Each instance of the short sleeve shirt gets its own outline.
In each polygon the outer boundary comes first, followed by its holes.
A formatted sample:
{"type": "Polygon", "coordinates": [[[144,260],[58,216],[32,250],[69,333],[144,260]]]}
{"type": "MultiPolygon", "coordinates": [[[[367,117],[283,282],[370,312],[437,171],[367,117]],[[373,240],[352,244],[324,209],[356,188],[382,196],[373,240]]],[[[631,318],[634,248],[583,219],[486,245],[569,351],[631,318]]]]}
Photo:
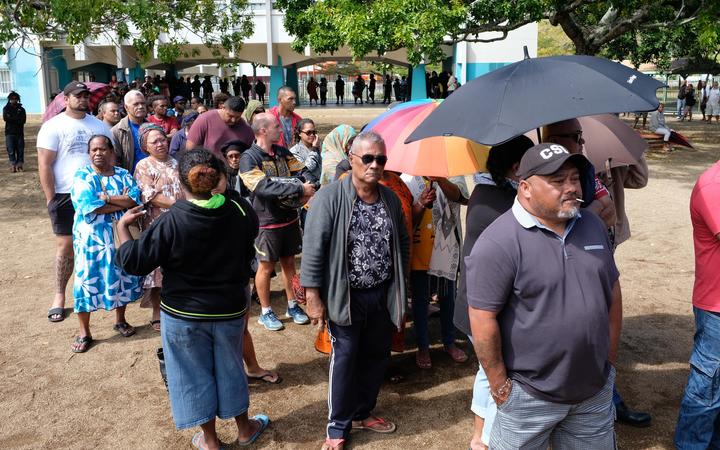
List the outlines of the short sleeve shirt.
{"type": "Polygon", "coordinates": [[[293,134],[292,117],[287,117],[280,115],[279,119],[282,126],[284,141],[288,147],[293,141],[293,134]]]}
{"type": "Polygon", "coordinates": [[[221,118],[218,110],[211,110],[198,116],[187,134],[187,140],[198,146],[205,148],[213,152],[217,156],[224,160],[221,153],[221,147],[226,143],[233,140],[239,140],[250,146],[254,143],[254,133],[248,124],[243,119],[233,127],[228,126],[221,118]]]}
{"type": "Polygon", "coordinates": [[[163,128],[164,132],[168,135],[173,129],[177,131],[180,127],[176,118],[169,116],[164,119],[160,119],[160,118],[153,114],[153,115],[148,116],[147,120],[152,123],[156,124],[163,128]]]}
{"type": "Polygon", "coordinates": [[[137,124],[129,120],[128,123],[129,124],[134,144],[134,154],[133,165],[130,171],[131,174],[134,174],[137,165],[139,161],[140,161],[148,156],[141,148],[139,136],[139,128],[142,124],[137,124]]]}
{"type": "Polygon", "coordinates": [[[348,276],[351,288],[364,289],[376,287],[391,278],[392,270],[391,238],[392,234],[392,224],[383,202],[379,200],[372,204],[365,203],[359,197],[355,202],[352,212],[349,228],[347,248],[348,252],[348,276]]]}
{"type": "Polygon", "coordinates": [[[717,272],[720,267],[720,240],[716,237],[720,231],[720,182],[720,162],[717,162],[700,176],[692,192],[690,202],[690,212],[693,229],[693,238],[695,254],[695,279],[693,291],[693,305],[701,309],[720,313],[720,277],[717,272]]]}
{"type": "Polygon", "coordinates": [[[74,119],[64,113],[60,113],[43,124],[37,136],[37,147],[56,152],[56,157],[53,167],[56,193],[70,193],[75,173],[90,163],[88,152],[88,145],[90,138],[94,135],[101,134],[113,139],[111,131],[107,124],[88,114],[82,119],[74,119]]]}
{"type": "Polygon", "coordinates": [[[517,382],[533,397],[556,403],[575,404],[590,398],[602,389],[609,373],[609,315],[613,287],[619,276],[604,223],[589,211],[568,222],[564,235],[560,236],[543,226],[515,200],[513,207],[490,225],[478,238],[469,256],[465,258],[467,299],[471,308],[496,312],[501,336],[502,353],[509,377],[517,382]]]}

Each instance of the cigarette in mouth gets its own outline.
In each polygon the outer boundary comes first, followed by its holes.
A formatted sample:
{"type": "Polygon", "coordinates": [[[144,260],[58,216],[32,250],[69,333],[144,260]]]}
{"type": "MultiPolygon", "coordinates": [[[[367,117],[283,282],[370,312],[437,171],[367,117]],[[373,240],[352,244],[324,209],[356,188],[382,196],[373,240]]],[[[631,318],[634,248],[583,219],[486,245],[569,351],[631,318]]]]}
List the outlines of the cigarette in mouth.
{"type": "Polygon", "coordinates": [[[575,201],[582,203],[584,203],[584,200],[579,198],[576,198],[575,201]]]}

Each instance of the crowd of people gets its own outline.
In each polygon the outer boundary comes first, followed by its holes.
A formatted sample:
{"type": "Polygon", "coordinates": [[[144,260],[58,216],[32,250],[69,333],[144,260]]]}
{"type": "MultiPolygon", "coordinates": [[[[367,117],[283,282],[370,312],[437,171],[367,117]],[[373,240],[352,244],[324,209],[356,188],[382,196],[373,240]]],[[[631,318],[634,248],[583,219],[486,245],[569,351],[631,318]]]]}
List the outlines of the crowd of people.
{"type": "MultiPolygon", "coordinates": [[[[344,449],[353,430],[392,434],[398,424],[373,412],[393,351],[401,351],[410,317],[417,351],[414,360],[419,370],[433,370],[428,333],[429,302],[435,297],[439,308],[442,348],[457,365],[467,362],[468,354],[456,344],[458,330],[471,339],[479,362],[470,406],[476,420],[469,441],[470,449],[567,448],[607,449],[615,447],[614,421],[649,427],[651,415],[628,408],[615,387],[615,364],[622,317],[622,296],[613,253],[631,235],[624,204],[624,189],[643,188],[648,180],[647,162],[597,172],[582,154],[583,129],[575,118],[545,126],[540,145],[521,135],[490,150],[485,171],[474,175],[472,187],[462,178],[412,176],[384,170],[388,154],[382,136],[341,123],[321,140],[313,121],[296,114],[297,93],[286,85],[277,90],[278,105],[266,111],[262,102],[237,95],[214,98],[213,108],[203,112],[200,96],[188,108],[185,96],[169,97],[152,89],[129,89],[120,100],[103,102],[96,117],[90,114],[89,88],[74,80],[62,90],[67,109],[43,124],[37,139],[39,172],[56,241],[55,295],[47,316],[52,323],[65,320],[66,284],[73,278],[72,299],[80,330],[70,349],[79,354],[92,348],[90,314],[99,310],[115,311],[114,331],[127,338],[137,332],[124,316],[127,306],[137,301],[149,311],[148,324],[160,334],[172,413],[177,429],[200,427],[191,442],[196,448],[219,449],[215,418],[236,420],[239,444],[252,444],[271,423],[267,414],[250,415],[249,377],[273,384],[283,381],[280,373],[260,367],[248,325],[253,297],[260,305],[261,332],[279,332],[288,323],[318,326],[332,337],[325,450],[344,449]],[[270,304],[270,285],[279,262],[287,304],[283,321],[270,304]],[[462,230],[461,205],[467,205],[466,232],[462,230]]],[[[699,437],[713,439],[713,422],[693,394],[709,372],[697,364],[683,402],[677,440],[679,448],[691,448],[699,437]]],[[[707,227],[703,243],[707,265],[716,260],[718,221],[708,203],[717,178],[707,174],[693,193],[693,225],[707,227]]],[[[709,327],[714,315],[698,313],[717,291],[716,281],[705,281],[702,293],[696,286],[698,327],[709,327]]],[[[453,83],[451,75],[437,93],[447,96],[453,83]]]]}
{"type": "Polygon", "coordinates": [[[678,120],[684,121],[685,120],[692,121],[693,110],[697,104],[699,106],[699,110],[702,115],[702,120],[709,123],[714,115],[716,122],[720,121],[720,89],[718,86],[718,81],[698,80],[696,87],[686,79],[681,79],[679,89],[678,87],[676,116],[678,120]]]}
{"type": "MultiPolygon", "coordinates": [[[[351,91],[353,98],[353,104],[375,104],[375,94],[379,82],[381,85],[383,98],[381,103],[390,105],[393,101],[398,102],[410,101],[411,91],[411,79],[406,76],[395,76],[388,74],[377,79],[375,73],[368,73],[366,82],[365,76],[361,74],[357,75],[352,83],[351,91]]],[[[442,71],[439,76],[436,71],[426,72],[426,92],[427,98],[442,99],[453,93],[460,86],[452,72],[442,71]]],[[[306,84],[309,105],[327,105],[328,85],[328,79],[322,76],[317,82],[314,77],[310,77],[306,84]]],[[[342,75],[338,74],[334,83],[336,99],[335,105],[344,105],[346,82],[342,75]]]]}

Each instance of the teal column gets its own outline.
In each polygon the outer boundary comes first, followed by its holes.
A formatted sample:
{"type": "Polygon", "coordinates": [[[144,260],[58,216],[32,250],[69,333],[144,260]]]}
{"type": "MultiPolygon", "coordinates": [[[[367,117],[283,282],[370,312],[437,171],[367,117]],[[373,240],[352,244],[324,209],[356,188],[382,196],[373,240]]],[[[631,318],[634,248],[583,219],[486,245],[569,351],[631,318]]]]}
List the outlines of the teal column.
{"type": "Polygon", "coordinates": [[[58,75],[58,79],[59,89],[62,90],[66,85],[72,81],[72,77],[70,71],[68,70],[67,63],[63,55],[62,50],[58,49],[53,49],[47,52],[47,59],[53,68],[57,71],[58,75]]]}
{"type": "Polygon", "coordinates": [[[411,100],[423,99],[427,98],[425,70],[425,64],[419,64],[412,68],[412,74],[411,100]]]}
{"type": "Polygon", "coordinates": [[[277,106],[277,90],[285,84],[284,77],[284,70],[282,64],[282,60],[279,55],[277,58],[277,64],[270,67],[271,74],[270,75],[270,82],[268,87],[267,85],[267,94],[270,107],[277,106]]]}
{"type": "Polygon", "coordinates": [[[295,91],[297,98],[296,102],[299,107],[300,103],[300,99],[299,86],[297,71],[297,64],[293,64],[286,69],[286,79],[285,84],[290,87],[295,91]]]}
{"type": "Polygon", "coordinates": [[[115,70],[115,74],[118,81],[124,81],[128,84],[130,80],[127,80],[125,76],[125,72],[124,68],[116,68],[115,70]]]}
{"type": "Polygon", "coordinates": [[[140,78],[141,81],[144,80],[145,72],[144,68],[142,68],[142,67],[139,62],[138,62],[134,68],[130,68],[129,71],[129,78],[128,82],[129,84],[133,82],[136,78],[140,78]]]}

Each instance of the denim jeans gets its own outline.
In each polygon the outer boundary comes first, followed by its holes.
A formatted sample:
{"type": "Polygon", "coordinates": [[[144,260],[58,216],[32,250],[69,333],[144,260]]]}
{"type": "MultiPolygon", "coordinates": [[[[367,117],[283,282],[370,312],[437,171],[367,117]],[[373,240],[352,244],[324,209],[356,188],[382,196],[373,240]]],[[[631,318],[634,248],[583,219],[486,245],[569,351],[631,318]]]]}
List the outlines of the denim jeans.
{"type": "Polygon", "coordinates": [[[6,136],[5,134],[7,151],[9,159],[10,165],[13,166],[22,165],[24,162],[24,150],[25,144],[23,135],[17,135],[7,134],[6,136]]]}
{"type": "Polygon", "coordinates": [[[690,358],[690,372],[681,405],[675,435],[675,444],[677,449],[682,450],[720,449],[720,427],[719,421],[720,402],[720,314],[693,307],[695,318],[696,328],[693,351],[690,358]]]}
{"type": "Polygon", "coordinates": [[[245,318],[222,321],[195,321],[176,318],[162,311],[161,316],[161,335],[166,367],[168,388],[173,418],[178,429],[190,428],[204,424],[217,417],[224,419],[231,419],[247,411],[249,404],[249,394],[243,362],[243,337],[245,326],[245,318]]]}
{"type": "MultiPolygon", "coordinates": [[[[430,277],[426,271],[412,271],[410,279],[412,294],[413,325],[414,327],[418,349],[424,350],[429,348],[428,327],[428,307],[430,299],[430,277]]],[[[455,297],[455,282],[450,280],[442,279],[445,284],[444,289],[438,289],[438,297],[440,305],[440,312],[442,341],[445,346],[453,345],[455,337],[455,329],[453,321],[455,297]]]]}
{"type": "Polygon", "coordinates": [[[494,423],[497,412],[497,406],[493,398],[490,393],[490,386],[486,375],[481,365],[479,365],[478,369],[473,387],[473,394],[471,406],[471,410],[475,415],[484,419],[484,424],[481,437],[482,443],[487,446],[489,445],[490,434],[494,423]]]}
{"type": "Polygon", "coordinates": [[[684,110],[685,106],[685,99],[679,99],[678,97],[677,102],[677,109],[676,116],[680,119],[683,115],[684,110]]]}

